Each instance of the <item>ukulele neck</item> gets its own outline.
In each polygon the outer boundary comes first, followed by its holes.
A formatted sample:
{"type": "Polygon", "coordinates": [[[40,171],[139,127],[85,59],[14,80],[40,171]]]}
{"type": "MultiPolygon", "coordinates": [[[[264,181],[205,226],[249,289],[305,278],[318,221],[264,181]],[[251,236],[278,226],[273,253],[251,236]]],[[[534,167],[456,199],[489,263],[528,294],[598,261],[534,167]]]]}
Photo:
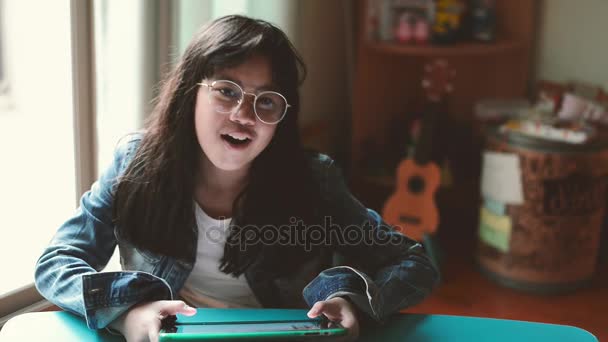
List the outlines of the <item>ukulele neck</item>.
{"type": "Polygon", "coordinates": [[[426,109],[423,114],[421,131],[414,154],[414,160],[420,165],[424,165],[433,160],[433,141],[437,138],[438,120],[441,110],[444,106],[443,101],[440,100],[436,101],[431,100],[426,106],[426,109]]]}

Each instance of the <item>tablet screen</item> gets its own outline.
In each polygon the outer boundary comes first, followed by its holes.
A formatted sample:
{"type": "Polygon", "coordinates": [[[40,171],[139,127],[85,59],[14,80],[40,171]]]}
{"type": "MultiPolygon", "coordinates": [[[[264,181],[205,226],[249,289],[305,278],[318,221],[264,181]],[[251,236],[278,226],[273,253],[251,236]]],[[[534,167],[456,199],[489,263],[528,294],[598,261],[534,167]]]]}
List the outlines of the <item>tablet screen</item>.
{"type": "Polygon", "coordinates": [[[181,325],[177,326],[177,333],[193,334],[202,333],[218,333],[229,332],[233,333],[238,332],[259,332],[282,331],[301,331],[320,330],[330,328],[340,328],[340,326],[332,323],[327,324],[320,322],[310,321],[312,322],[289,322],[267,323],[254,323],[232,324],[220,324],[198,325],[181,325]]]}

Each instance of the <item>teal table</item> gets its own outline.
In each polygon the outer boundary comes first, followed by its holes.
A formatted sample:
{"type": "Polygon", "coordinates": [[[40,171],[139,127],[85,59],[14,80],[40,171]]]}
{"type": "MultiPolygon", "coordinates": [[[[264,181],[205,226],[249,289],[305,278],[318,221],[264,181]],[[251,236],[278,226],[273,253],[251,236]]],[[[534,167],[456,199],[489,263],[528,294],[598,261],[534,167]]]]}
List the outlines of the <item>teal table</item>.
{"type": "MultiPolygon", "coordinates": [[[[368,330],[361,336],[360,341],[460,341],[468,342],[473,341],[491,341],[495,342],[506,341],[512,342],[537,341],[583,341],[596,342],[597,340],[592,334],[582,329],[570,326],[529,322],[509,320],[443,315],[401,314],[394,317],[381,327],[368,330]]],[[[0,332],[0,342],[15,341],[124,341],[122,337],[112,335],[102,330],[96,331],[87,329],[84,319],[66,312],[44,312],[23,314],[10,319],[4,326],[0,332]]]]}

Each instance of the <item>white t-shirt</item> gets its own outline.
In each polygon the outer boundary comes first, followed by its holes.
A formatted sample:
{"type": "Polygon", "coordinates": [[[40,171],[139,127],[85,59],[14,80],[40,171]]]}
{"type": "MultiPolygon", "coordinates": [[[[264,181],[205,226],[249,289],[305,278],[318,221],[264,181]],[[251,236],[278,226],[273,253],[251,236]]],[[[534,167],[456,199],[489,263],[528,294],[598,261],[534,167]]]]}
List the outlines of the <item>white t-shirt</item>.
{"type": "Polygon", "coordinates": [[[193,269],[180,293],[181,297],[192,306],[199,307],[232,308],[236,307],[257,308],[261,307],[250,288],[244,275],[235,278],[231,275],[225,274],[219,270],[220,260],[224,253],[224,248],[230,224],[231,218],[220,220],[212,218],[203,211],[195,201],[194,207],[198,231],[198,243],[196,259],[193,269]]]}

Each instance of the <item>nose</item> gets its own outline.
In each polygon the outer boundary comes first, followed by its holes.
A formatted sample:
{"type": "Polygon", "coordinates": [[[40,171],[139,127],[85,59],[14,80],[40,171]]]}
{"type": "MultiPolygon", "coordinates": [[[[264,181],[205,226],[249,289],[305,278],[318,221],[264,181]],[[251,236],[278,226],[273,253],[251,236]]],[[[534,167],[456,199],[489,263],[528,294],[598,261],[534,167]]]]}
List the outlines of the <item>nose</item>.
{"type": "Polygon", "coordinates": [[[256,116],[254,110],[254,97],[247,101],[248,96],[244,96],[241,102],[237,107],[230,115],[230,120],[237,123],[244,125],[254,125],[256,121],[256,116]]]}

